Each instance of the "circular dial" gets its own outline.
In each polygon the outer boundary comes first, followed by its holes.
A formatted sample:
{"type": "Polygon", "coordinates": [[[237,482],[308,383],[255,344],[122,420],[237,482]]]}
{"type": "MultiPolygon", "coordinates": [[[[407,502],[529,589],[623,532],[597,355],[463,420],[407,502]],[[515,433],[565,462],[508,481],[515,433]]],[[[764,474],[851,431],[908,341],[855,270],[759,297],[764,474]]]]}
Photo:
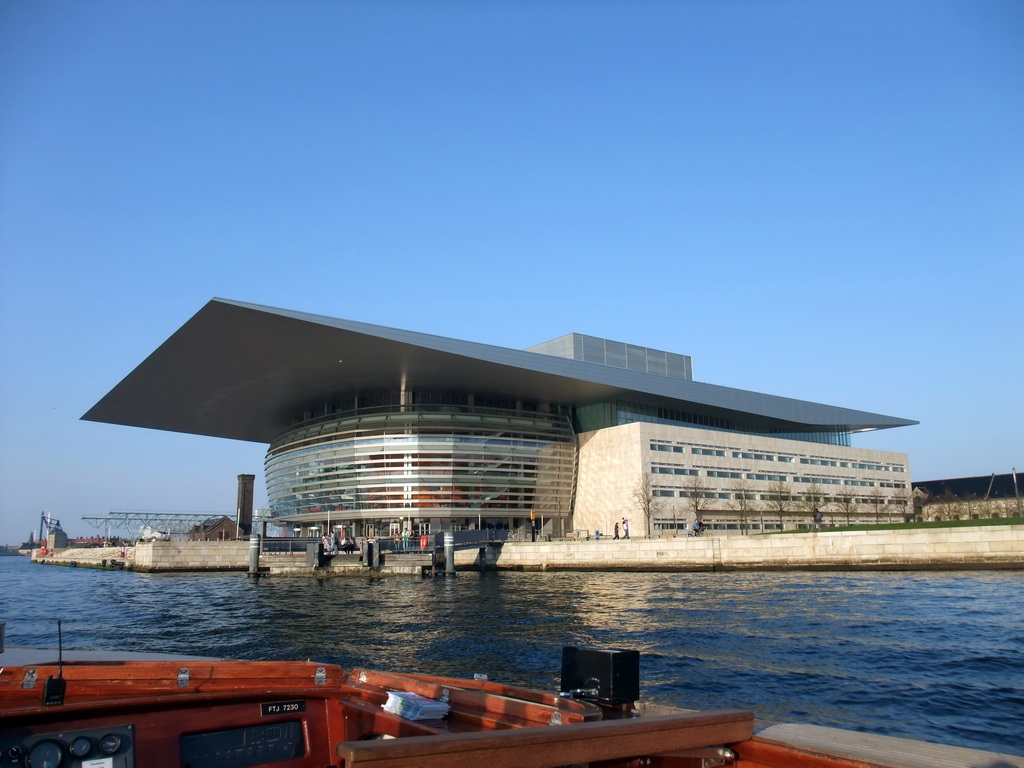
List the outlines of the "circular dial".
{"type": "Polygon", "coordinates": [[[92,742],[88,737],[80,736],[73,741],[69,750],[71,754],[75,757],[83,758],[88,756],[92,750],[92,742]]]}
{"type": "Polygon", "coordinates": [[[101,753],[108,755],[112,755],[117,752],[121,745],[121,738],[115,734],[106,734],[100,741],[99,746],[101,753]]]}
{"type": "Polygon", "coordinates": [[[63,751],[61,745],[53,741],[40,741],[32,747],[28,754],[27,763],[28,768],[59,768],[63,758],[63,751]]]}

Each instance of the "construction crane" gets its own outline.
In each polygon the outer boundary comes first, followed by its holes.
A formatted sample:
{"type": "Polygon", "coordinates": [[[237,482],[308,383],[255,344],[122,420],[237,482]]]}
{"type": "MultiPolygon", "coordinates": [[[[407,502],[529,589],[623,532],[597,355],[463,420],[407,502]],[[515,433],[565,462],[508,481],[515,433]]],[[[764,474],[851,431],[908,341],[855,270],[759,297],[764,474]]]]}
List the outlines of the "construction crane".
{"type": "Polygon", "coordinates": [[[41,514],[39,532],[39,539],[45,541],[50,533],[54,533],[62,530],[60,522],[44,511],[41,514]]]}
{"type": "Polygon", "coordinates": [[[996,473],[992,473],[990,481],[988,488],[984,497],[985,500],[988,500],[990,496],[994,482],[996,478],[996,473]]]}

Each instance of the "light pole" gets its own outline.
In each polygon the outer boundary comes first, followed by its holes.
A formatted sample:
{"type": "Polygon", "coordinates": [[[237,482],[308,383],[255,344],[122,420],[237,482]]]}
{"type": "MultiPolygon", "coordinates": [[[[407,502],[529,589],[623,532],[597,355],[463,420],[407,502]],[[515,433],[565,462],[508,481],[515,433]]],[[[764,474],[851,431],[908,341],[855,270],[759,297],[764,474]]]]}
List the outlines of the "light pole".
{"type": "Polygon", "coordinates": [[[1012,467],[1012,471],[1014,490],[1018,517],[1023,517],[1021,509],[1021,500],[1018,489],[1016,473],[1016,469],[1012,467]]]}

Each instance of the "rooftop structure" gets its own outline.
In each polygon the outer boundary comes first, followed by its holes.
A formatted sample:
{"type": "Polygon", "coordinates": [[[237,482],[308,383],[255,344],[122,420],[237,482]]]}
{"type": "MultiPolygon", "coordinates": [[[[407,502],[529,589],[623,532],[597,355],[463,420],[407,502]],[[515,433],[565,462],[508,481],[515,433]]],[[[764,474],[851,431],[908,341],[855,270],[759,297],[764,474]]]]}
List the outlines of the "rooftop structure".
{"type": "Polygon", "coordinates": [[[692,381],[692,362],[689,356],[576,333],[571,333],[529,348],[525,351],[536,352],[581,361],[595,363],[647,373],[669,376],[692,381]]]}

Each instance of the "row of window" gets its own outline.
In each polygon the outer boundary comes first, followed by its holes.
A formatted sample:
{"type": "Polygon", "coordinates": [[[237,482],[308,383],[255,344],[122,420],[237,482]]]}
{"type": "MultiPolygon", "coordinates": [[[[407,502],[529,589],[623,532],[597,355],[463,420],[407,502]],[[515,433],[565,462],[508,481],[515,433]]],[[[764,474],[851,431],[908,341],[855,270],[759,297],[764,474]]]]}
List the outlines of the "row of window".
{"type": "MultiPolygon", "coordinates": [[[[805,502],[806,498],[796,495],[785,495],[781,497],[773,494],[763,493],[750,493],[744,494],[732,492],[708,491],[693,492],[685,490],[677,490],[665,488],[654,488],[653,496],[661,498],[671,498],[690,499],[695,497],[709,499],[718,499],[735,500],[743,498],[749,502],[759,501],[776,503],[780,500],[795,503],[805,502]]],[[[845,504],[864,505],[888,504],[901,506],[905,503],[901,499],[878,497],[851,497],[840,499],[832,496],[824,495],[820,497],[820,504],[824,504],[841,502],[845,504]]]]}
{"type": "Polygon", "coordinates": [[[350,440],[391,438],[396,439],[414,439],[418,436],[495,436],[499,434],[504,438],[523,438],[529,440],[572,441],[570,424],[564,416],[503,411],[499,409],[469,409],[456,412],[428,412],[410,408],[398,410],[391,408],[369,409],[340,416],[317,417],[279,436],[271,445],[271,451],[293,450],[320,442],[337,442],[340,434],[350,440]]]}
{"type": "Polygon", "coordinates": [[[616,417],[619,425],[636,422],[655,423],[668,425],[709,427],[724,430],[736,430],[738,426],[733,421],[722,417],[642,404],[623,402],[619,401],[617,405],[616,417]]]}
{"type": "MultiPolygon", "coordinates": [[[[679,520],[673,521],[656,519],[654,522],[654,530],[659,532],[680,531],[686,530],[689,524],[685,521],[679,520]]],[[[715,530],[743,530],[742,526],[738,524],[709,524],[709,527],[715,530]]],[[[778,523],[769,523],[767,522],[763,524],[763,530],[781,530],[782,526],[778,523]]],[[[762,524],[755,522],[746,523],[746,529],[751,531],[762,530],[762,524]]]]}
{"type": "MultiPolygon", "coordinates": [[[[876,487],[876,483],[872,481],[811,476],[793,476],[762,473],[746,473],[738,471],[707,469],[704,474],[710,478],[743,479],[767,482],[792,482],[801,484],[840,485],[862,487],[876,487]]],[[[652,474],[683,476],[699,476],[699,470],[686,468],[664,464],[654,464],[651,469],[652,474]]],[[[906,488],[905,484],[894,482],[878,482],[877,487],[893,488],[906,488]]]]}
{"type": "MultiPolygon", "coordinates": [[[[739,451],[732,451],[732,458],[739,458],[751,460],[770,461],[775,461],[777,456],[770,454],[745,452],[739,451]]],[[[792,462],[792,457],[787,457],[779,456],[778,461],[792,462]]]]}
{"type": "MultiPolygon", "coordinates": [[[[858,462],[816,457],[800,457],[800,464],[890,472],[905,472],[905,468],[899,465],[887,465],[858,462]]],[[[726,449],[708,446],[699,446],[695,444],[670,444],[651,441],[649,450],[662,452],[685,453],[688,445],[691,454],[722,457],[726,457],[726,449]]],[[[786,463],[793,463],[795,457],[781,454],[758,453],[736,450],[731,450],[731,458],[765,461],[776,461],[786,463]]]]}
{"type": "MultiPolygon", "coordinates": [[[[640,422],[682,426],[700,426],[728,432],[762,436],[777,439],[797,440],[827,445],[850,447],[850,432],[840,428],[827,428],[805,432],[794,432],[782,427],[766,428],[756,416],[752,421],[734,420],[735,412],[728,418],[620,401],[615,401],[616,425],[640,422]]],[[[586,422],[590,429],[596,429],[613,424],[596,422],[593,414],[587,413],[586,422]]],[[[586,406],[577,409],[577,417],[583,416],[585,411],[593,410],[596,406],[586,406]]],[[[602,403],[603,408],[610,408],[612,404],[602,403]]]]}
{"type": "Polygon", "coordinates": [[[906,489],[906,484],[897,482],[876,482],[861,480],[794,476],[792,480],[796,483],[827,485],[839,485],[863,487],[881,487],[897,489],[906,489]]]}
{"type": "Polygon", "coordinates": [[[503,411],[544,412],[569,414],[570,406],[547,402],[539,402],[496,398],[478,394],[472,395],[465,392],[416,390],[404,392],[386,392],[339,397],[331,402],[326,402],[316,408],[316,413],[311,409],[303,413],[303,423],[317,418],[345,416],[357,413],[365,413],[374,409],[383,410],[398,408],[405,410],[412,408],[420,410],[447,410],[454,412],[465,410],[478,411],[482,409],[491,409],[503,411]]]}
{"type": "Polygon", "coordinates": [[[537,451],[522,453],[510,448],[503,453],[496,450],[488,454],[409,454],[400,459],[385,459],[378,455],[356,455],[350,451],[331,451],[322,446],[316,453],[282,457],[266,464],[266,480],[268,491],[275,491],[279,485],[293,485],[305,481],[343,480],[358,477],[364,480],[374,477],[387,477],[393,482],[416,482],[416,478],[439,477],[447,478],[536,476],[542,473],[549,478],[558,478],[570,483],[574,467],[573,456],[567,452],[544,457],[543,468],[537,451]]]}
{"type": "Polygon", "coordinates": [[[886,465],[844,461],[839,461],[831,459],[801,458],[800,463],[804,464],[858,469],[875,471],[896,472],[904,472],[905,470],[901,465],[886,465]]]}

